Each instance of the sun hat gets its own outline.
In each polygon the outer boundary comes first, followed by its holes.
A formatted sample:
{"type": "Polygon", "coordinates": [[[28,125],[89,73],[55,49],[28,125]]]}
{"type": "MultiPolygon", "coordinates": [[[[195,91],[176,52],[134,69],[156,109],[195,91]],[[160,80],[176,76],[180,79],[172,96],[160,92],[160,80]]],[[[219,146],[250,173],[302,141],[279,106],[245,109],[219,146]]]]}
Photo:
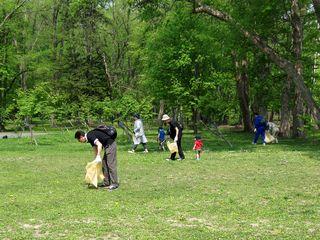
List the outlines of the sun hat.
{"type": "Polygon", "coordinates": [[[166,114],[165,113],[162,117],[162,121],[165,121],[170,119],[170,117],[166,114]]]}

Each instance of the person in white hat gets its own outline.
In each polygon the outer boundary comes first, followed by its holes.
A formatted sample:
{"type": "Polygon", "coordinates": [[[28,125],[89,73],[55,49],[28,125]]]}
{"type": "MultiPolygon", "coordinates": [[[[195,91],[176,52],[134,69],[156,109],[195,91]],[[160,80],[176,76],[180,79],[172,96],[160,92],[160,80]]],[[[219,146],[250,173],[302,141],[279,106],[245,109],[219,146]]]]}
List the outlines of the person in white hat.
{"type": "MultiPolygon", "coordinates": [[[[169,132],[170,138],[174,140],[175,143],[176,141],[178,148],[178,152],[179,156],[178,160],[182,160],[185,159],[181,144],[183,127],[182,126],[181,124],[176,121],[172,119],[166,114],[165,113],[162,117],[162,121],[167,124],[169,124],[169,132]]],[[[175,153],[172,153],[169,159],[166,160],[175,160],[176,155],[176,151],[175,153]]]]}

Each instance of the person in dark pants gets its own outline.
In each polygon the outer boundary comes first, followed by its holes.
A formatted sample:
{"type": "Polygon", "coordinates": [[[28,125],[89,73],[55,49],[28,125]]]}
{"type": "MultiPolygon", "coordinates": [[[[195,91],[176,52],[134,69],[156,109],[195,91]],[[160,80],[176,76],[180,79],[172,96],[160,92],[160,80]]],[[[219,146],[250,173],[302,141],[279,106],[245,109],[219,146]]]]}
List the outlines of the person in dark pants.
{"type": "MultiPolygon", "coordinates": [[[[185,159],[181,144],[182,136],[182,132],[183,128],[182,127],[179,123],[172,119],[166,114],[164,114],[162,118],[162,121],[167,124],[169,124],[169,132],[170,138],[174,140],[175,143],[176,141],[178,148],[178,152],[179,156],[178,160],[182,160],[185,159]]],[[[166,159],[169,160],[175,160],[176,152],[171,154],[170,159],[166,159]]]]}
{"type": "Polygon", "coordinates": [[[104,181],[102,185],[97,186],[102,187],[108,188],[110,190],[118,189],[119,185],[117,173],[117,148],[116,141],[107,134],[101,131],[94,129],[85,134],[84,132],[80,130],[75,133],[75,137],[78,141],[82,143],[86,143],[86,142],[90,143],[93,148],[95,157],[95,161],[100,162],[102,161],[102,165],[104,177],[104,181]],[[104,155],[101,161],[100,153],[104,147],[104,155]]]}
{"type": "Polygon", "coordinates": [[[267,125],[266,121],[262,116],[257,113],[255,113],[254,121],[254,125],[255,129],[254,130],[255,134],[253,142],[253,144],[256,144],[258,140],[259,136],[261,136],[263,145],[265,146],[265,133],[266,125],[267,125]]]}

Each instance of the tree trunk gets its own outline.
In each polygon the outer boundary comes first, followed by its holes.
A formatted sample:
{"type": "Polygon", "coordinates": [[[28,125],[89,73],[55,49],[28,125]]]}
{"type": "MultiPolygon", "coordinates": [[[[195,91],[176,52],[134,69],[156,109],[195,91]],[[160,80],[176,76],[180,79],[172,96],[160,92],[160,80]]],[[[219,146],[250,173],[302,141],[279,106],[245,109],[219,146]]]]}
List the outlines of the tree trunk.
{"type": "Polygon", "coordinates": [[[319,26],[320,24],[320,0],[313,0],[313,5],[317,19],[318,23],[319,26]]]}
{"type": "Polygon", "coordinates": [[[290,96],[291,82],[291,78],[287,76],[286,81],[283,88],[282,92],[281,107],[281,116],[280,129],[280,133],[285,137],[289,137],[290,135],[290,107],[289,109],[290,101],[290,96]]]}
{"type": "Polygon", "coordinates": [[[159,107],[158,120],[157,118],[159,126],[163,125],[162,124],[162,117],[164,113],[165,103],[164,105],[164,100],[160,100],[159,107]]]}
{"type": "Polygon", "coordinates": [[[274,120],[274,110],[272,110],[270,114],[269,119],[268,121],[273,122],[274,120]]]}
{"type": "MultiPolygon", "coordinates": [[[[54,2],[52,16],[53,35],[52,36],[52,60],[55,65],[58,61],[57,62],[57,58],[58,52],[57,54],[58,44],[58,18],[61,6],[61,5],[60,1],[59,3],[54,2]]],[[[54,83],[58,78],[58,72],[55,70],[54,69],[52,77],[54,83]]]]}
{"type": "Polygon", "coordinates": [[[200,117],[200,115],[198,109],[196,107],[192,107],[192,124],[194,132],[194,134],[198,134],[198,124],[200,117]]]}
{"type": "Polygon", "coordinates": [[[247,69],[248,63],[246,58],[240,60],[239,61],[235,55],[236,78],[236,85],[238,98],[242,116],[243,128],[245,132],[251,132],[253,128],[250,114],[249,101],[249,93],[248,95],[249,89],[248,78],[247,69]]]}
{"type": "Polygon", "coordinates": [[[24,90],[22,91],[26,91],[28,87],[27,86],[27,77],[26,64],[24,59],[22,59],[19,68],[20,68],[20,72],[22,73],[20,76],[21,84],[21,88],[24,90]]]}
{"type": "MultiPolygon", "coordinates": [[[[292,0],[291,13],[291,17],[292,35],[293,49],[293,53],[295,60],[295,68],[299,76],[303,79],[302,72],[302,63],[301,59],[302,53],[302,42],[303,32],[302,23],[300,15],[300,10],[298,4],[298,0],[292,0]]],[[[302,119],[303,111],[303,103],[301,95],[301,90],[295,85],[295,101],[293,113],[293,137],[300,137],[304,136],[302,129],[304,124],[302,119]]]]}
{"type": "Polygon", "coordinates": [[[105,74],[105,78],[107,83],[108,95],[110,98],[111,100],[113,97],[113,84],[112,77],[110,73],[106,57],[105,53],[103,53],[102,55],[103,65],[104,63],[105,74]]]}
{"type": "Polygon", "coordinates": [[[204,5],[202,5],[200,0],[194,0],[199,5],[194,10],[194,12],[199,13],[205,13],[214,17],[222,21],[227,22],[231,24],[236,28],[247,38],[259,49],[269,57],[276,65],[290,76],[296,86],[300,91],[303,99],[309,108],[312,112],[312,116],[318,121],[320,121],[320,110],[312,96],[310,89],[306,85],[303,80],[301,76],[297,71],[294,64],[293,64],[288,60],[282,57],[264,41],[263,41],[259,35],[250,32],[244,29],[242,25],[223,12],[217,10],[211,7],[204,5]]]}
{"type": "Polygon", "coordinates": [[[293,112],[293,136],[296,137],[304,137],[304,132],[302,131],[304,124],[304,123],[301,117],[302,117],[304,108],[303,107],[303,103],[301,98],[301,94],[296,88],[295,97],[295,102],[293,112]]]}

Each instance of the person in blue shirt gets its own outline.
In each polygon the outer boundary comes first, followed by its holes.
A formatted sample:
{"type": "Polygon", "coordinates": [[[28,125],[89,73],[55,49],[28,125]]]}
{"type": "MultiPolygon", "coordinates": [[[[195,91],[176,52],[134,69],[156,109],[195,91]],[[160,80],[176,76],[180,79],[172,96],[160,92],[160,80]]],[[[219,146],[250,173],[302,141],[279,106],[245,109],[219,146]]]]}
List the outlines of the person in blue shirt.
{"type": "Polygon", "coordinates": [[[263,116],[262,116],[257,113],[255,113],[254,121],[254,125],[255,129],[254,128],[255,136],[253,142],[253,144],[256,144],[259,138],[260,135],[262,139],[263,145],[265,145],[265,132],[267,124],[267,123],[263,116]]]}
{"type": "Polygon", "coordinates": [[[157,139],[159,144],[159,150],[163,150],[164,152],[165,148],[164,145],[165,147],[166,134],[164,129],[162,128],[164,127],[159,127],[158,131],[158,135],[157,139]]]}

